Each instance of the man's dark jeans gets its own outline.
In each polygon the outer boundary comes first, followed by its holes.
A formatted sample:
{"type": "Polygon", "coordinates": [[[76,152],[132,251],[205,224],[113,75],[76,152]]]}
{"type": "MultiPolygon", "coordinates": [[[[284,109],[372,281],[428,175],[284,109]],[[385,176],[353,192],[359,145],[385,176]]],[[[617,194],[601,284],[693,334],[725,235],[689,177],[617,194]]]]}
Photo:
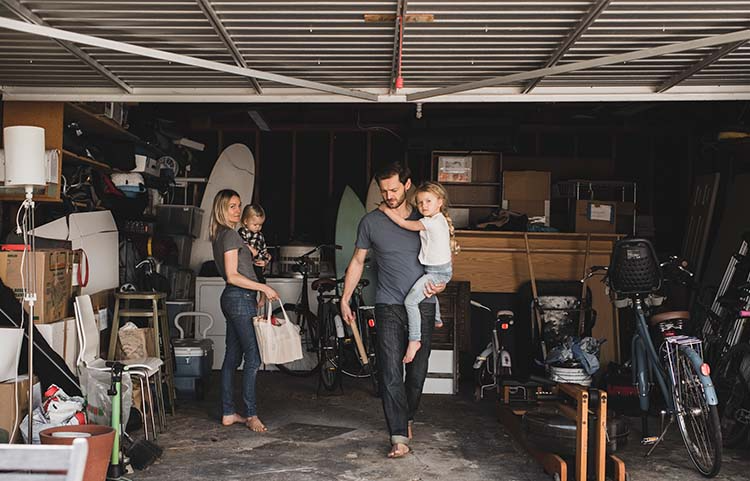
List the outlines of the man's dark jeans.
{"type": "Polygon", "coordinates": [[[419,305],[421,316],[421,347],[410,364],[406,364],[406,377],[404,382],[403,368],[404,369],[403,359],[408,341],[408,319],[404,305],[377,304],[375,314],[377,325],[377,358],[382,384],[382,400],[386,420],[389,430],[392,444],[400,443],[408,444],[408,422],[413,420],[418,408],[424,382],[426,378],[431,347],[431,340],[435,319],[435,304],[424,302],[419,305]]]}

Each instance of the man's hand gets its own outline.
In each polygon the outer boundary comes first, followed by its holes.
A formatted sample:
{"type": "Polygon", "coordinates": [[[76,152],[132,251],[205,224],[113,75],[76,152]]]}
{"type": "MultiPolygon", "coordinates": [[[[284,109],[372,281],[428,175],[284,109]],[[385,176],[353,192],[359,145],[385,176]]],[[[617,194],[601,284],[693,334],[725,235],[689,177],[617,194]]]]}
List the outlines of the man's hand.
{"type": "Polygon", "coordinates": [[[340,303],[340,308],[343,320],[351,326],[354,321],[354,315],[349,305],[349,301],[342,299],[340,303]]]}
{"type": "Polygon", "coordinates": [[[429,298],[444,291],[446,287],[446,284],[433,284],[432,282],[428,282],[425,286],[424,293],[425,297],[429,298]]]}

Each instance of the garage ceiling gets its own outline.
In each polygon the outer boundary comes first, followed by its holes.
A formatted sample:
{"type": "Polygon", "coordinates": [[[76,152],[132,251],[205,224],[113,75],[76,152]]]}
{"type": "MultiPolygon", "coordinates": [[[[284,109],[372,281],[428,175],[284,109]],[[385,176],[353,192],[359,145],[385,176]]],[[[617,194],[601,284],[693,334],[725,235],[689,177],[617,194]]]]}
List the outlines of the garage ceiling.
{"type": "Polygon", "coordinates": [[[707,100],[750,99],[750,1],[696,0],[550,0],[542,1],[524,0],[369,0],[347,1],[278,0],[48,1],[0,0],[0,90],[6,100],[102,100],[200,102],[467,102],[627,100],[707,100]],[[404,88],[394,89],[400,59],[404,88]],[[398,18],[404,18],[402,33],[398,18]]]}

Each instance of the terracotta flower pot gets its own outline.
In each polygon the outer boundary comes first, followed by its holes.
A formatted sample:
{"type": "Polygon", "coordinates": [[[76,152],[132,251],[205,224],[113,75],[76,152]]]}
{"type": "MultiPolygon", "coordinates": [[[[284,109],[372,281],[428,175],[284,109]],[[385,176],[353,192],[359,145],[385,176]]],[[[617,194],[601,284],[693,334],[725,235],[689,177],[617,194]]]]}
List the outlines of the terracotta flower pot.
{"type": "Polygon", "coordinates": [[[46,429],[40,432],[40,439],[42,444],[71,445],[76,436],[69,434],[65,437],[57,437],[54,433],[84,433],[80,437],[86,439],[88,444],[88,451],[83,481],[105,481],[115,436],[115,432],[111,427],[91,424],[83,425],[62,426],[46,429]]]}

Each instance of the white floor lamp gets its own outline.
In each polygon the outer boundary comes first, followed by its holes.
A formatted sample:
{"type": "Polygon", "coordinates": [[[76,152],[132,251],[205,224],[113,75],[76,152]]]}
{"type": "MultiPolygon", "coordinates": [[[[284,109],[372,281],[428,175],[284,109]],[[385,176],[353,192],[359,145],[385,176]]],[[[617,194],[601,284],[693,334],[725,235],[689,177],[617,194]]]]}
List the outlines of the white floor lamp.
{"type": "Polygon", "coordinates": [[[35,187],[44,187],[46,183],[45,134],[43,128],[32,126],[11,126],[3,129],[5,157],[5,187],[24,187],[25,198],[18,212],[16,220],[17,226],[16,231],[23,236],[24,244],[23,260],[21,270],[23,282],[22,317],[23,315],[23,304],[29,304],[28,332],[28,364],[29,390],[28,443],[32,444],[33,434],[33,359],[34,308],[36,301],[36,268],[34,227],[34,209],[33,192],[35,187]]]}

